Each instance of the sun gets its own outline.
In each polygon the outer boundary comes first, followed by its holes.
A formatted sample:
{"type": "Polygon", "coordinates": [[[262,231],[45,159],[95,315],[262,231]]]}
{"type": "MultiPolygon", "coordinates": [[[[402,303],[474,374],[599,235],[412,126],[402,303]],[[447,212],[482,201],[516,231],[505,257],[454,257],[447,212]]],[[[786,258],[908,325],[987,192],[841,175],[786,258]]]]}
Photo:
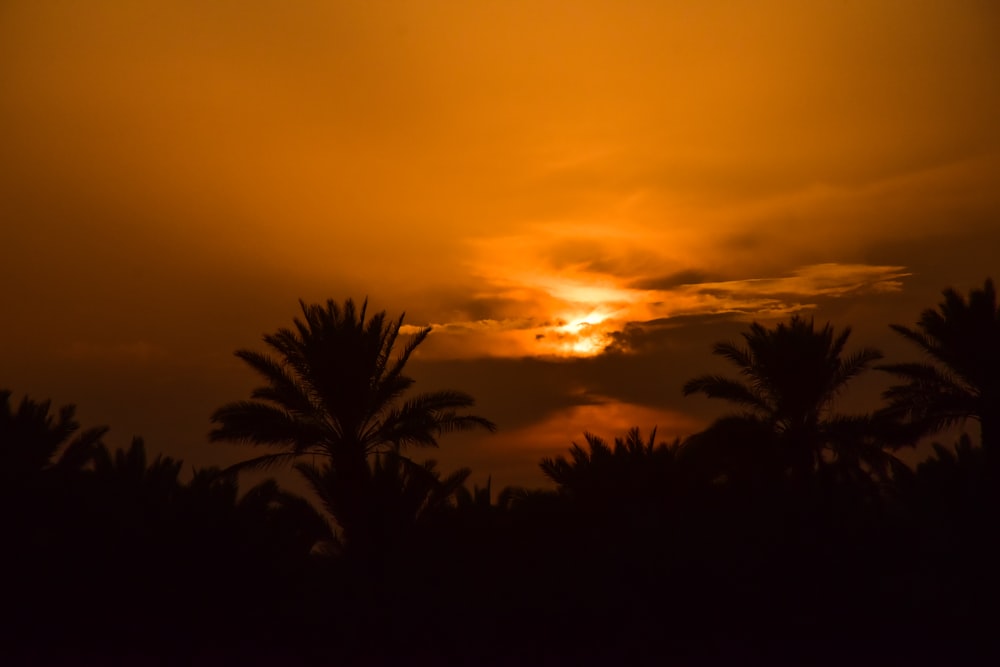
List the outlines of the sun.
{"type": "Polygon", "coordinates": [[[608,326],[608,319],[611,313],[599,309],[595,309],[584,315],[575,315],[557,319],[558,324],[552,327],[547,337],[555,341],[558,353],[564,356],[586,357],[599,355],[605,348],[608,342],[608,336],[613,327],[608,326]]]}

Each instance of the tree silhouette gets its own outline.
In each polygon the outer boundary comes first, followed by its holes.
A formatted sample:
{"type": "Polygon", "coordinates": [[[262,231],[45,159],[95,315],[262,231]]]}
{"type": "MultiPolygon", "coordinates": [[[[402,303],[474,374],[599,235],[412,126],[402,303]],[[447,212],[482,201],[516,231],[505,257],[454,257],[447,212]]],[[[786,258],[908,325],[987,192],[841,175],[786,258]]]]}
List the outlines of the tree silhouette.
{"type": "Polygon", "coordinates": [[[486,485],[482,488],[474,484],[471,491],[464,484],[456,490],[454,497],[456,505],[459,510],[474,512],[478,511],[483,512],[488,512],[495,508],[492,501],[492,476],[487,479],[486,485]]]}
{"type": "Polygon", "coordinates": [[[148,460],[143,439],[139,437],[133,437],[128,450],[118,449],[112,452],[107,447],[99,447],[94,453],[92,474],[112,497],[123,497],[141,494],[150,498],[157,498],[164,502],[172,501],[179,493],[182,486],[179,477],[182,466],[182,462],[161,454],[151,461],[148,460]]]}
{"type": "Polygon", "coordinates": [[[57,416],[51,415],[51,401],[36,402],[26,396],[22,398],[16,410],[11,406],[9,390],[0,390],[0,486],[7,488],[33,482],[41,473],[79,471],[89,462],[98,444],[108,429],[104,427],[90,428],[78,433],[79,425],[75,420],[75,406],[69,405],[60,408],[57,416]]]}
{"type": "Polygon", "coordinates": [[[330,463],[320,466],[304,463],[295,465],[329,513],[337,519],[344,540],[354,553],[367,557],[388,552],[408,536],[408,531],[416,527],[429,516],[447,505],[470,473],[469,469],[462,468],[442,479],[433,459],[419,465],[393,450],[376,453],[372,458],[368,484],[360,488],[347,482],[339,471],[330,463]]]}
{"type": "Polygon", "coordinates": [[[310,552],[316,542],[332,534],[328,524],[305,500],[280,490],[274,480],[267,480],[240,494],[236,477],[214,468],[196,470],[188,483],[181,480],[182,461],[163,455],[149,456],[142,438],[135,437],[127,448],[112,450],[101,444],[62,509],[73,518],[61,529],[59,571],[68,569],[60,560],[71,564],[87,575],[46,584],[50,590],[69,589],[82,609],[84,600],[102,599],[103,614],[95,617],[124,633],[120,638],[87,640],[147,645],[178,635],[201,643],[224,637],[227,641],[248,631],[244,625],[268,613],[308,564],[310,552]]]}
{"type": "Polygon", "coordinates": [[[573,442],[568,457],[544,458],[540,464],[543,473],[558,485],[559,490],[585,502],[605,503],[617,501],[659,498],[673,489],[679,481],[678,464],[679,444],[655,443],[656,429],[652,430],[647,440],[643,438],[638,428],[631,428],[624,438],[616,437],[612,447],[603,439],[591,433],[585,433],[586,449],[573,442]]]}
{"type": "Polygon", "coordinates": [[[86,533],[87,501],[81,502],[82,480],[86,468],[107,429],[103,427],[80,430],[73,405],[64,406],[53,415],[50,401],[35,401],[26,396],[14,407],[10,402],[11,392],[3,389],[0,393],[0,536],[4,543],[5,605],[18,613],[9,615],[0,629],[0,646],[42,640],[40,629],[49,627],[59,617],[72,614],[73,594],[89,576],[85,559],[79,559],[81,548],[91,536],[86,533]]]}
{"type": "Polygon", "coordinates": [[[236,354],[267,381],[251,393],[254,400],[231,403],[217,410],[211,420],[219,426],[210,432],[212,441],[231,441],[285,450],[252,459],[236,465],[236,469],[263,468],[307,455],[327,456],[334,467],[362,472],[370,455],[408,446],[436,446],[438,434],[481,427],[494,431],[495,424],[481,417],[455,412],[474,405],[474,398],[458,391],[442,391],[420,394],[401,402],[402,396],[415,382],[402,372],[411,355],[431,331],[429,327],[416,331],[395,359],[391,357],[404,320],[388,321],[384,310],[366,320],[367,300],[358,310],[349,298],[342,307],[330,299],[325,305],[300,303],[305,320],[294,319],[295,329],[283,329],[263,339],[278,354],[278,358],[250,350],[239,350],[236,354]]]}
{"type": "Polygon", "coordinates": [[[418,329],[393,359],[393,352],[400,335],[404,316],[392,322],[383,311],[366,319],[367,300],[358,309],[350,298],[341,306],[330,300],[324,305],[300,303],[304,319],[294,318],[294,329],[281,329],[263,340],[278,356],[240,349],[236,354],[263,377],[266,383],[252,391],[252,400],[229,403],[216,411],[211,420],[218,425],[210,434],[210,439],[257,445],[279,450],[232,466],[233,470],[260,468],[290,462],[308,455],[326,458],[325,465],[298,467],[311,483],[321,481],[327,507],[347,533],[361,534],[356,526],[364,504],[378,496],[377,486],[387,474],[385,466],[407,465],[405,475],[416,474],[399,452],[408,446],[437,446],[437,437],[443,433],[480,428],[495,430],[495,425],[484,418],[458,411],[475,405],[472,396],[451,389],[403,397],[415,381],[403,372],[414,350],[425,340],[431,328],[418,329]]]}
{"type": "Polygon", "coordinates": [[[724,450],[738,458],[753,457],[778,467],[781,472],[804,478],[831,466],[845,468],[862,463],[877,471],[886,470],[894,461],[871,436],[879,425],[868,416],[847,416],[834,413],[834,401],[850,381],[883,356],[878,350],[865,347],[844,357],[844,348],[852,330],[845,328],[838,335],[829,323],[817,330],[812,319],[793,316],[789,322],[783,322],[770,329],[755,321],[743,335],[746,347],[730,342],[717,343],[712,352],[729,360],[738,368],[742,379],[738,380],[718,375],[705,375],[690,380],[682,387],[685,395],[701,393],[711,398],[721,398],[744,408],[744,413],[724,417],[689,441],[694,448],[724,450]],[[741,444],[747,448],[743,454],[732,452],[741,444]]]}
{"type": "Polygon", "coordinates": [[[955,517],[983,503],[984,498],[991,485],[984,474],[983,448],[974,446],[969,434],[963,433],[953,447],[947,447],[938,442],[932,443],[933,454],[918,464],[914,473],[905,480],[903,491],[910,495],[916,495],[924,504],[923,510],[948,515],[948,523],[953,523],[955,517]]]}
{"type": "Polygon", "coordinates": [[[907,418],[927,434],[973,418],[979,422],[981,430],[981,442],[990,460],[1000,458],[1000,373],[1000,311],[993,282],[987,278],[982,289],[972,289],[967,300],[955,290],[950,288],[943,291],[944,300],[937,308],[923,311],[915,329],[893,324],[891,328],[905,338],[914,343],[930,358],[930,362],[919,362],[883,365],[878,367],[907,382],[889,388],[884,394],[889,403],[887,411],[907,418]]]}

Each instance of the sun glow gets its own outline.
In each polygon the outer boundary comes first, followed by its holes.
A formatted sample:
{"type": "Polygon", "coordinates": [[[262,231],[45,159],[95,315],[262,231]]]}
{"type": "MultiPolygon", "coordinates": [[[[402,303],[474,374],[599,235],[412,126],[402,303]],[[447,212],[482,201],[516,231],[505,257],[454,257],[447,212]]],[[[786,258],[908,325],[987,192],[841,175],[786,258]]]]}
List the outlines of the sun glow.
{"type": "Polygon", "coordinates": [[[547,225],[531,228],[531,233],[470,242],[469,266],[478,280],[467,310],[457,311],[458,317],[434,325],[437,332],[431,354],[446,357],[556,357],[565,359],[595,357],[608,352],[628,354],[654,339],[644,333],[682,325],[669,323],[675,318],[704,316],[736,319],[773,318],[815,307],[814,299],[900,290],[905,266],[826,263],[807,265],[772,274],[739,275],[726,280],[694,263],[684,264],[657,250],[670,244],[650,243],[636,227],[594,230],[547,225]]]}
{"type": "Polygon", "coordinates": [[[610,325],[609,318],[613,315],[613,311],[600,309],[595,309],[584,315],[576,315],[557,319],[558,324],[550,328],[550,332],[545,334],[545,338],[550,338],[556,342],[556,353],[562,356],[594,356],[602,352],[608,343],[608,334],[616,328],[610,325]]]}

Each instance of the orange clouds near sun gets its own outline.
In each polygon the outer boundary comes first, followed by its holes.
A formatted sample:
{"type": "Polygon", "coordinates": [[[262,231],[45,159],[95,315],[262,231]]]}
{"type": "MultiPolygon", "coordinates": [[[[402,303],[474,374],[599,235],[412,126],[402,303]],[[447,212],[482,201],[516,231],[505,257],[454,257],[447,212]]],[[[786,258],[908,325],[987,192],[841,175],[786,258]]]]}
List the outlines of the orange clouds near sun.
{"type": "Polygon", "coordinates": [[[784,273],[727,280],[711,280],[709,271],[679,264],[648,241],[656,234],[637,226],[619,226],[610,231],[582,226],[572,234],[559,225],[534,228],[531,234],[471,243],[470,272],[479,275],[478,290],[469,297],[489,305],[494,317],[469,321],[457,320],[432,323],[436,331],[424,354],[433,357],[588,357],[603,353],[613,345],[617,352],[628,352],[618,335],[628,327],[654,321],[659,327],[680,316],[726,315],[738,319],[767,319],[814,307],[816,299],[898,291],[908,273],[902,266],[837,263],[832,262],[802,266],[784,273]]]}

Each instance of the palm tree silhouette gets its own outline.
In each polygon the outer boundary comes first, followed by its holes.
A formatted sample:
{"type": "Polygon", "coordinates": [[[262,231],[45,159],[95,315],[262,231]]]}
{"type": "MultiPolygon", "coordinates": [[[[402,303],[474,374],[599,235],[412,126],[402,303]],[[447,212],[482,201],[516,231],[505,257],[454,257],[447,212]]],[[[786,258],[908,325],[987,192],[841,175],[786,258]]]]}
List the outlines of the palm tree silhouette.
{"type": "Polygon", "coordinates": [[[78,433],[79,424],[75,419],[75,406],[69,405],[60,408],[57,416],[51,415],[51,401],[37,402],[26,396],[22,398],[16,410],[11,406],[9,390],[0,390],[0,479],[5,487],[27,483],[45,472],[75,472],[81,470],[90,460],[101,439],[108,431],[107,427],[90,428],[78,433]]]}
{"type": "Polygon", "coordinates": [[[494,507],[492,500],[492,476],[487,479],[486,486],[480,487],[476,483],[470,491],[464,484],[455,491],[454,497],[457,508],[461,510],[490,512],[494,507]]]}
{"type": "Polygon", "coordinates": [[[133,437],[128,450],[118,449],[112,453],[107,447],[98,447],[93,457],[93,476],[110,488],[116,485],[119,490],[173,498],[181,487],[179,476],[183,463],[168,456],[158,455],[150,462],[147,456],[144,442],[141,437],[133,437]]]}
{"type": "Polygon", "coordinates": [[[74,617],[73,600],[84,598],[73,594],[90,575],[80,547],[93,537],[87,530],[88,498],[81,495],[86,469],[107,428],[103,427],[80,430],[72,404],[52,412],[50,401],[35,401],[25,395],[16,405],[11,403],[11,391],[1,390],[0,396],[0,534],[4,544],[5,604],[18,612],[7,617],[0,631],[0,644],[8,648],[22,643],[48,642],[62,633],[51,630],[56,619],[74,617]],[[53,617],[51,600],[59,600],[60,614],[53,617]]]}
{"type": "Polygon", "coordinates": [[[890,325],[893,330],[922,349],[931,361],[883,365],[878,368],[888,372],[907,382],[890,388],[883,394],[889,403],[888,412],[908,419],[926,433],[931,433],[972,418],[980,422],[981,442],[990,460],[1000,457],[996,452],[1000,447],[1000,311],[993,282],[987,278],[982,289],[972,289],[967,300],[951,287],[943,291],[944,301],[935,309],[926,309],[917,324],[918,330],[899,325],[890,325]]]}
{"type": "Polygon", "coordinates": [[[278,354],[278,358],[250,350],[239,350],[235,353],[264,378],[267,384],[252,391],[253,400],[230,403],[216,410],[211,420],[219,426],[210,432],[210,439],[260,445],[283,450],[241,462],[234,469],[264,468],[310,455],[326,456],[335,467],[364,473],[369,455],[409,446],[437,446],[437,435],[480,427],[495,431],[495,424],[481,417],[455,412],[475,405],[472,396],[450,390],[419,394],[400,403],[402,396],[415,382],[402,372],[411,355],[431,331],[429,327],[417,331],[394,360],[391,356],[404,320],[388,321],[384,311],[366,319],[367,300],[358,310],[349,298],[342,307],[330,299],[325,305],[299,303],[305,320],[294,318],[295,330],[283,329],[263,339],[278,354]]]}
{"type": "Polygon", "coordinates": [[[717,343],[712,352],[729,360],[738,368],[743,379],[737,380],[718,375],[705,375],[690,380],[682,387],[685,395],[701,393],[711,398],[721,398],[744,408],[744,413],[718,419],[708,430],[689,440],[693,448],[731,450],[738,446],[737,440],[756,445],[756,451],[745,456],[765,457],[782,471],[800,478],[807,477],[830,464],[862,463],[882,472],[895,461],[870,436],[877,424],[868,416],[843,416],[834,412],[834,401],[850,381],[883,356],[878,350],[865,347],[844,357],[844,348],[851,332],[849,327],[837,334],[829,323],[817,330],[812,319],[793,316],[788,323],[780,323],[770,329],[755,321],[743,335],[746,347],[730,342],[717,343]]]}
{"type": "Polygon", "coordinates": [[[633,426],[624,437],[616,437],[612,447],[605,440],[589,432],[585,433],[586,449],[573,442],[568,457],[545,458],[539,463],[543,473],[558,485],[560,490],[584,501],[590,500],[602,503],[663,493],[672,490],[673,482],[677,481],[679,443],[655,443],[656,429],[652,430],[648,438],[643,438],[639,429],[633,426]]]}
{"type": "Polygon", "coordinates": [[[433,460],[418,464],[390,449],[372,456],[368,483],[364,488],[351,484],[335,466],[329,463],[320,466],[300,462],[295,466],[330,514],[336,518],[341,529],[344,542],[348,544],[353,552],[367,556],[386,553],[407,537],[407,532],[433,514],[448,505],[470,473],[470,469],[462,468],[442,479],[433,460]]]}
{"type": "Polygon", "coordinates": [[[451,389],[403,397],[415,381],[403,372],[414,350],[425,340],[431,328],[422,328],[406,341],[396,358],[392,356],[402,328],[403,316],[392,322],[383,311],[366,319],[367,300],[358,309],[350,298],[342,306],[329,299],[325,305],[300,303],[304,319],[294,318],[294,329],[281,329],[263,340],[278,356],[240,349],[236,354],[263,377],[266,384],[253,390],[251,400],[231,403],[218,409],[211,418],[218,426],[209,434],[212,441],[227,441],[263,446],[278,450],[234,465],[229,470],[260,469],[309,456],[325,459],[325,464],[297,466],[300,473],[327,495],[323,502],[347,533],[363,534],[358,525],[364,504],[372,502],[387,474],[386,466],[406,466],[401,475],[417,475],[413,464],[400,453],[406,446],[436,446],[439,434],[480,428],[495,431],[495,424],[481,417],[459,412],[474,405],[472,396],[451,389]]]}

